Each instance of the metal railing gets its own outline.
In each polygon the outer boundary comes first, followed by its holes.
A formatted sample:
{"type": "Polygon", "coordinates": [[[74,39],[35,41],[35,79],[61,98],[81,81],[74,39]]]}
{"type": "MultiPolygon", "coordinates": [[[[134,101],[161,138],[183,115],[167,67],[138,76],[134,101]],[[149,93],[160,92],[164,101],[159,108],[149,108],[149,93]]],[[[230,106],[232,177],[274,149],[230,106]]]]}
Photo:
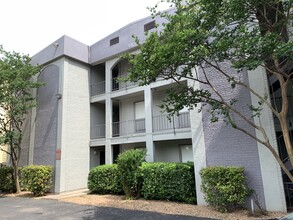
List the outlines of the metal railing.
{"type": "Polygon", "coordinates": [[[146,132],[145,131],[145,119],[137,119],[135,120],[131,120],[119,122],[116,122],[112,123],[112,136],[114,137],[121,136],[125,136],[133,134],[142,133],[146,132]]]}
{"type": "MultiPolygon", "coordinates": [[[[153,118],[153,132],[157,131],[186,128],[190,128],[190,121],[189,112],[184,112],[186,113],[180,113],[178,116],[176,115],[171,118],[171,120],[168,119],[167,115],[163,115],[155,116],[153,118]]],[[[112,136],[115,137],[120,136],[124,136],[141,133],[145,133],[146,129],[145,119],[143,117],[142,119],[138,119],[118,122],[113,122],[112,125],[112,136]]],[[[105,125],[103,124],[101,125],[92,126],[91,133],[91,138],[104,138],[105,136],[105,125]]]]}
{"type": "Polygon", "coordinates": [[[94,83],[90,85],[90,88],[91,96],[100,95],[105,93],[105,81],[101,81],[103,82],[94,83]]]}
{"type": "Polygon", "coordinates": [[[153,118],[153,131],[158,131],[174,129],[186,128],[190,128],[190,116],[189,112],[185,112],[183,113],[178,114],[180,115],[175,115],[173,116],[169,119],[167,114],[163,115],[155,116],[153,118]]]}
{"type": "Polygon", "coordinates": [[[105,124],[99,124],[101,125],[96,125],[91,127],[91,139],[96,139],[105,138],[105,124]]]}
{"type": "Polygon", "coordinates": [[[116,77],[112,79],[112,91],[115,91],[127,88],[136,86],[137,85],[139,84],[136,82],[131,82],[127,81],[125,82],[118,79],[121,77],[116,77]]]}

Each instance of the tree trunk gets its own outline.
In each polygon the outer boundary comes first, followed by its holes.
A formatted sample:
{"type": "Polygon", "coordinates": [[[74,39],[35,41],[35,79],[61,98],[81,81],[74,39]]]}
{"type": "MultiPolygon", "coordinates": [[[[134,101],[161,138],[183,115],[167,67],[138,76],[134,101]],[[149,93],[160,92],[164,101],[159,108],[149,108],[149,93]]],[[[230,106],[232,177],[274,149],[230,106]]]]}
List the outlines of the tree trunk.
{"type": "Polygon", "coordinates": [[[15,169],[14,167],[15,171],[15,179],[16,193],[19,194],[21,192],[19,180],[19,170],[17,165],[15,169]]]}
{"type": "Polygon", "coordinates": [[[277,161],[281,168],[286,174],[292,183],[293,183],[293,176],[290,172],[286,167],[282,160],[281,160],[279,156],[271,145],[268,142],[264,144],[271,152],[277,161]]]}
{"type": "Polygon", "coordinates": [[[17,161],[14,159],[12,159],[14,177],[14,181],[16,189],[16,193],[19,194],[21,191],[20,187],[19,174],[19,169],[17,161]]]}

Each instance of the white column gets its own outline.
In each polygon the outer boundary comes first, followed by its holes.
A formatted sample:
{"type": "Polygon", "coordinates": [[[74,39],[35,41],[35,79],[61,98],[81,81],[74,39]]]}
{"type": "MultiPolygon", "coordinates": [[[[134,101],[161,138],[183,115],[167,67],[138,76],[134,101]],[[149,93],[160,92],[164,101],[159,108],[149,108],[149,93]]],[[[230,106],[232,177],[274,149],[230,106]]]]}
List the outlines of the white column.
{"type": "Polygon", "coordinates": [[[147,153],[146,160],[149,162],[154,162],[154,145],[152,133],[153,132],[152,117],[152,92],[150,86],[146,86],[144,90],[144,94],[145,112],[145,118],[146,136],[146,145],[147,153]]]}
{"type": "MultiPolygon", "coordinates": [[[[30,137],[28,153],[28,165],[32,165],[33,163],[34,152],[35,140],[35,127],[36,111],[36,107],[33,107],[31,112],[31,116],[30,133],[30,137]]],[[[34,94],[36,93],[34,92],[33,92],[34,94]]],[[[35,88],[34,90],[36,90],[35,88]]]]}
{"type": "MultiPolygon", "coordinates": [[[[257,141],[259,155],[260,165],[261,170],[264,193],[265,200],[266,210],[271,211],[277,211],[286,212],[286,205],[284,193],[284,189],[282,177],[280,167],[270,151],[264,146],[257,141]]],[[[248,71],[249,83],[250,87],[255,90],[258,94],[262,95],[269,93],[268,84],[267,85],[268,80],[264,68],[260,67],[252,71],[248,71]]],[[[270,109],[264,104],[261,114],[260,119],[262,127],[264,128],[273,147],[278,152],[275,129],[274,124],[273,115],[270,109]]],[[[253,105],[257,106],[259,100],[251,93],[251,99],[253,105]]],[[[261,134],[256,129],[256,136],[261,139],[263,139],[261,134]]],[[[254,123],[259,124],[259,118],[255,117],[254,119],[254,123]]]]}
{"type": "MultiPolygon", "coordinates": [[[[198,109],[202,106],[198,105],[199,106],[195,109],[190,111],[190,116],[192,139],[193,156],[194,160],[195,178],[196,184],[196,188],[197,204],[200,205],[207,205],[207,204],[204,198],[204,194],[202,193],[200,188],[202,180],[200,175],[200,171],[201,169],[206,167],[207,166],[206,161],[206,153],[204,135],[202,116],[202,112],[198,112],[198,109]]],[[[193,88],[195,89],[199,88],[199,83],[192,80],[188,80],[188,86],[193,88]]]]}
{"type": "MultiPolygon", "coordinates": [[[[65,179],[64,162],[61,162],[61,159],[62,155],[59,155],[59,158],[56,158],[55,163],[55,182],[54,180],[55,185],[54,187],[55,193],[59,193],[64,191],[65,189],[65,179]]],[[[64,142],[63,138],[64,128],[63,126],[65,114],[63,113],[64,99],[63,98],[59,100],[58,101],[58,113],[57,134],[57,141],[56,152],[54,153],[61,152],[58,154],[61,154],[63,149],[62,150],[62,146],[64,142]]],[[[60,68],[59,77],[59,93],[63,95],[61,96],[63,97],[67,94],[64,93],[68,90],[64,91],[64,74],[67,70],[68,72],[68,67],[67,63],[63,57],[56,65],[60,68]]]]}
{"type": "Polygon", "coordinates": [[[106,62],[106,78],[105,76],[106,80],[105,85],[106,86],[105,90],[106,94],[105,115],[106,116],[105,121],[105,132],[106,136],[105,147],[105,163],[108,164],[112,164],[113,162],[113,151],[111,143],[112,133],[112,106],[113,106],[110,93],[111,93],[112,86],[112,74],[111,69],[114,64],[114,62],[106,62]]]}
{"type": "MultiPolygon", "coordinates": [[[[33,163],[34,152],[35,140],[35,130],[36,112],[36,107],[33,107],[31,111],[31,116],[30,121],[31,119],[30,126],[30,138],[29,142],[28,157],[28,165],[32,165],[33,163]]],[[[32,90],[33,96],[33,97],[37,98],[37,90],[36,88],[32,90]]],[[[33,79],[34,82],[37,82],[37,76],[34,76],[33,79]]]]}
{"type": "Polygon", "coordinates": [[[106,117],[105,123],[106,127],[105,126],[106,132],[105,150],[105,163],[108,164],[112,164],[113,162],[113,151],[111,143],[112,131],[112,101],[109,95],[106,95],[106,115],[105,113],[106,117]]]}

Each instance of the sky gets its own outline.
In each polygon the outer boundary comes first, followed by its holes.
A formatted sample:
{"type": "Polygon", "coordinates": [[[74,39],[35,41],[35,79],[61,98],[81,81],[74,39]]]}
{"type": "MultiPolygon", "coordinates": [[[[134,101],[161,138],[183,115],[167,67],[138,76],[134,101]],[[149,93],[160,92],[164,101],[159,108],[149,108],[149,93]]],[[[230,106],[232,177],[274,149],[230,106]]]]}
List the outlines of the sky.
{"type": "MultiPolygon", "coordinates": [[[[150,11],[146,8],[154,5],[160,0],[2,0],[0,3],[0,19],[1,23],[0,32],[0,44],[8,51],[15,51],[32,56],[62,36],[67,35],[88,45],[91,45],[115,31],[132,22],[150,15],[150,11]]],[[[169,7],[168,3],[162,3],[159,8],[161,11],[169,7]]]]}

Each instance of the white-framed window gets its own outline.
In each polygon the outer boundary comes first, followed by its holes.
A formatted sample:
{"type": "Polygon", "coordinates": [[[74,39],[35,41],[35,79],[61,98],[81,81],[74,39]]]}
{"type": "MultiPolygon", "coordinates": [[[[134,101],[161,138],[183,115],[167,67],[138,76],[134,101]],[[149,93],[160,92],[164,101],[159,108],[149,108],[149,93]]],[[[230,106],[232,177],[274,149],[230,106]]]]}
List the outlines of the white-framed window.
{"type": "Polygon", "coordinates": [[[134,114],[135,120],[135,132],[139,133],[141,132],[145,132],[145,108],[144,101],[134,102],[134,108],[135,116],[134,114]]]}

